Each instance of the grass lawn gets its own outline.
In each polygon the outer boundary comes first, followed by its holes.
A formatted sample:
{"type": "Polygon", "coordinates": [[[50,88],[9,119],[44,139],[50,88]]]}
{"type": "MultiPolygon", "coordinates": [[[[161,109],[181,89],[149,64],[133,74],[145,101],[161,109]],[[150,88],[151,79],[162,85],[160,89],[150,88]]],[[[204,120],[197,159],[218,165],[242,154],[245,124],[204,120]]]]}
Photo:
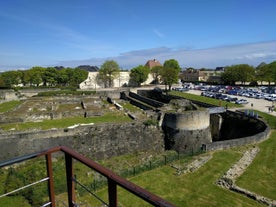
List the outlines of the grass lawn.
{"type": "Polygon", "coordinates": [[[169,94],[172,95],[179,96],[188,99],[192,100],[199,101],[209,104],[213,104],[211,105],[226,107],[226,106],[232,108],[230,107],[235,108],[242,107],[242,106],[237,104],[225,101],[212,98],[196,95],[195,94],[185,93],[177,91],[170,91],[169,94]]]}
{"type": "Polygon", "coordinates": [[[22,207],[32,207],[24,197],[20,196],[7,196],[0,199],[0,206],[7,207],[19,206],[22,207]]]}
{"type": "Polygon", "coordinates": [[[54,128],[64,128],[77,124],[100,123],[104,123],[117,122],[115,123],[122,122],[126,122],[131,121],[131,118],[130,118],[122,113],[106,113],[106,114],[102,116],[90,117],[85,118],[83,117],[70,117],[61,119],[49,120],[44,120],[40,122],[28,122],[20,123],[2,124],[1,123],[0,128],[4,130],[9,130],[13,129],[17,130],[21,130],[23,131],[29,129],[40,129],[44,130],[54,128]]]}
{"type": "Polygon", "coordinates": [[[244,174],[237,180],[237,185],[241,187],[269,198],[276,200],[276,131],[273,131],[269,139],[258,145],[261,149],[252,163],[248,168],[244,174]]]}
{"type": "Polygon", "coordinates": [[[22,103],[21,101],[8,101],[10,102],[5,102],[0,104],[0,113],[2,113],[10,111],[22,103]]]}
{"type": "Polygon", "coordinates": [[[267,113],[262,112],[258,111],[254,111],[257,112],[258,112],[259,116],[261,116],[266,122],[270,127],[272,129],[276,129],[276,117],[267,113]]]}
{"type": "MultiPolygon", "coordinates": [[[[235,207],[239,206],[243,207],[256,206],[262,206],[262,205],[244,196],[224,189],[216,185],[215,182],[230,168],[232,164],[236,162],[242,155],[238,149],[230,149],[232,150],[218,151],[213,154],[213,158],[197,171],[193,173],[180,175],[180,176],[175,175],[176,170],[168,166],[166,166],[143,173],[130,179],[131,181],[152,192],[180,207],[190,206],[194,207],[203,206],[209,207],[214,206],[222,206],[235,207]]],[[[118,194],[118,203],[122,206],[130,206],[132,207],[151,206],[140,199],[135,197],[119,187],[118,194]]],[[[80,199],[92,204],[94,202],[91,196],[85,195],[83,195],[80,199]]],[[[106,189],[104,189],[98,192],[98,195],[105,200],[107,200],[106,189]]]]}
{"type": "Polygon", "coordinates": [[[133,105],[128,102],[124,102],[124,103],[120,105],[124,106],[122,107],[130,111],[131,112],[138,112],[136,111],[141,112],[141,109],[133,105]]]}

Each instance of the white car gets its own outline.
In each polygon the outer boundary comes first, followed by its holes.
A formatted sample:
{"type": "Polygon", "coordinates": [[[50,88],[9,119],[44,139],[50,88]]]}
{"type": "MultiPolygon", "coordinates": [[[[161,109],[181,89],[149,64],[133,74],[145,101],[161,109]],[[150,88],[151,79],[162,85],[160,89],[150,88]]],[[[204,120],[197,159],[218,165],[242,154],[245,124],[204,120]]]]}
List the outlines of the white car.
{"type": "Polygon", "coordinates": [[[247,104],[249,102],[245,99],[239,99],[241,100],[236,100],[236,102],[234,103],[239,104],[247,104]]]}

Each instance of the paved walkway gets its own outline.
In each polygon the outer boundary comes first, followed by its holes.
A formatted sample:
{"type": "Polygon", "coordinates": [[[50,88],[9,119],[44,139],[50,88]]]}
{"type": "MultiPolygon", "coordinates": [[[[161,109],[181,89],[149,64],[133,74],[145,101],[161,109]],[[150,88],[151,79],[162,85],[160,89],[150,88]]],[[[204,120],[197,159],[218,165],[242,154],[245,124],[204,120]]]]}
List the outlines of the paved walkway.
{"type": "MultiPolygon", "coordinates": [[[[262,99],[246,98],[248,97],[233,96],[236,97],[239,99],[246,99],[249,103],[244,105],[244,108],[242,109],[254,109],[263,112],[268,113],[274,116],[276,116],[276,111],[270,112],[269,111],[269,107],[271,107],[273,102],[262,99]],[[253,106],[250,105],[253,104],[253,106]]],[[[197,95],[200,95],[202,91],[198,90],[190,90],[186,92],[189,93],[197,95]]]]}

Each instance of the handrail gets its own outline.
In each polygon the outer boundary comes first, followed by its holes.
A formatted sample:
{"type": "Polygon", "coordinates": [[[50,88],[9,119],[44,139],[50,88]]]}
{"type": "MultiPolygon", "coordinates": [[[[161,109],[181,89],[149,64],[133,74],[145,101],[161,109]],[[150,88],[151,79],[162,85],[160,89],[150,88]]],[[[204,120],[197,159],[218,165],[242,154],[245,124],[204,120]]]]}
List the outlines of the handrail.
{"type": "Polygon", "coordinates": [[[18,188],[14,190],[4,194],[0,195],[0,198],[6,196],[10,195],[11,194],[15,193],[19,191],[27,188],[40,183],[46,181],[50,179],[47,177],[45,178],[44,178],[35,182],[29,184],[18,188]]]}
{"type": "Polygon", "coordinates": [[[136,185],[112,172],[112,171],[87,158],[79,154],[67,147],[63,146],[62,145],[61,150],[62,151],[68,154],[69,154],[75,159],[93,169],[104,176],[111,180],[128,191],[132,193],[155,206],[166,207],[173,207],[174,205],[153,194],[137,185],[136,185]]]}
{"type": "Polygon", "coordinates": [[[176,206],[158,196],[125,179],[119,176],[110,170],[102,166],[90,159],[80,154],[65,146],[58,146],[43,151],[26,155],[19,157],[0,163],[0,168],[17,163],[32,159],[37,157],[44,156],[46,157],[47,173],[49,178],[48,181],[48,188],[50,201],[52,207],[55,207],[54,196],[54,186],[52,166],[51,156],[52,154],[60,151],[65,154],[66,170],[67,181],[68,195],[68,201],[69,207],[73,207],[75,202],[74,181],[75,183],[73,172],[73,164],[72,160],[74,159],[94,170],[102,175],[108,179],[108,184],[109,206],[113,207],[117,207],[117,185],[123,188],[129,192],[135,195],[154,206],[161,207],[174,207],[176,206]]]}

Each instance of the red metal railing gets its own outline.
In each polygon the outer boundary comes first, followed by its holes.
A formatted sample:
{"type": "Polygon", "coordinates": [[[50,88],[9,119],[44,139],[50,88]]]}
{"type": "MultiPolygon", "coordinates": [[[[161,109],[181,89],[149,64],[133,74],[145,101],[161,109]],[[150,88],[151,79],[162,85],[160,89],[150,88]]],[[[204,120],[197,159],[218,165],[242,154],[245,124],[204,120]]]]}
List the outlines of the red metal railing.
{"type": "Polygon", "coordinates": [[[73,159],[78,161],[99,173],[107,179],[108,187],[108,206],[113,207],[118,207],[117,186],[121,187],[129,192],[137,196],[150,204],[154,206],[163,207],[174,207],[174,205],[155,195],[133,183],[117,175],[110,170],[89,159],[65,146],[59,146],[40,152],[27,155],[0,163],[0,168],[31,159],[42,156],[45,156],[46,160],[47,175],[48,177],[44,180],[48,180],[49,203],[46,205],[56,206],[55,200],[54,183],[52,163],[52,154],[58,152],[62,152],[65,154],[66,174],[67,185],[68,203],[68,207],[75,207],[76,199],[74,186],[76,181],[74,177],[73,168],[73,159]]]}

